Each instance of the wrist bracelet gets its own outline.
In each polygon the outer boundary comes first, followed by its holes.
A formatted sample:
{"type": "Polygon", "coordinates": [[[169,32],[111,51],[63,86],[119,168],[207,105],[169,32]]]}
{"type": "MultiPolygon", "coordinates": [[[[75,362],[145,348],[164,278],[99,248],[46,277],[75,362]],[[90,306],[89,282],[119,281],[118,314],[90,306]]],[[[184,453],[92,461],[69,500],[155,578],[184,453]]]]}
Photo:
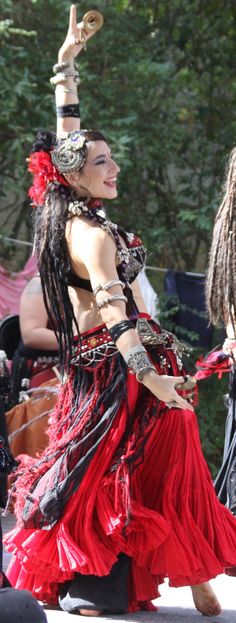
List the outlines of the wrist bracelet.
{"type": "Polygon", "coordinates": [[[66,81],[69,77],[73,77],[75,83],[79,84],[80,82],[79,73],[77,72],[61,72],[50,78],[50,83],[55,86],[66,81]]]}
{"type": "Polygon", "coordinates": [[[67,61],[63,62],[54,64],[52,70],[53,68],[53,73],[56,74],[64,70],[65,69],[70,67],[70,63],[67,61]]]}
{"type": "Polygon", "coordinates": [[[124,356],[125,361],[134,374],[135,374],[138,381],[141,382],[148,371],[152,370],[156,372],[156,369],[152,363],[145,348],[141,344],[133,347],[126,352],[124,356]]]}
{"type": "Polygon", "coordinates": [[[145,366],[139,370],[136,374],[136,378],[138,382],[142,383],[143,381],[144,376],[150,371],[153,370],[157,375],[156,368],[151,364],[146,366],[145,366]]]}
{"type": "Polygon", "coordinates": [[[67,117],[80,118],[80,108],[79,103],[75,104],[71,104],[67,105],[59,106],[56,107],[56,114],[58,118],[65,118],[67,117]]]}
{"type": "Polygon", "coordinates": [[[72,67],[77,71],[78,71],[79,66],[77,62],[73,62],[72,66],[71,65],[69,61],[60,62],[62,63],[57,63],[53,65],[53,73],[56,74],[62,72],[66,69],[70,67],[72,67]]]}

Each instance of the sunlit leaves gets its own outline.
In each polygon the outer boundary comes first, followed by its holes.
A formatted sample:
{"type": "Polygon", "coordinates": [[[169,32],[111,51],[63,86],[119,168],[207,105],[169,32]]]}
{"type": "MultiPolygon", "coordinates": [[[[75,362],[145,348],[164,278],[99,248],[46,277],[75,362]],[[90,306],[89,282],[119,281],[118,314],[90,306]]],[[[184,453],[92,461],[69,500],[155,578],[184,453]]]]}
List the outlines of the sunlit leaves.
{"type": "MultiPolygon", "coordinates": [[[[208,2],[176,0],[95,0],[92,5],[104,13],[104,27],[89,43],[87,52],[80,56],[81,85],[80,92],[83,127],[99,127],[110,140],[113,152],[121,166],[119,198],[110,210],[112,216],[127,224],[128,228],[141,230],[153,264],[170,266],[192,270],[207,263],[213,219],[219,200],[226,155],[233,146],[236,134],[236,81],[235,77],[236,19],[235,3],[212,0],[208,2]]],[[[55,128],[54,95],[49,83],[52,67],[66,30],[70,0],[41,0],[0,0],[1,15],[0,30],[1,53],[0,58],[1,97],[0,138],[0,163],[2,175],[0,185],[0,223],[13,196],[18,207],[25,198],[29,181],[24,162],[38,128],[55,128]]],[[[80,17],[89,9],[87,0],[79,3],[80,17]]],[[[9,235],[14,224],[12,216],[10,221],[5,223],[4,230],[9,235]]],[[[30,234],[23,221],[19,233],[23,236],[30,234]]],[[[28,223],[29,209],[25,217],[28,223]]]]}

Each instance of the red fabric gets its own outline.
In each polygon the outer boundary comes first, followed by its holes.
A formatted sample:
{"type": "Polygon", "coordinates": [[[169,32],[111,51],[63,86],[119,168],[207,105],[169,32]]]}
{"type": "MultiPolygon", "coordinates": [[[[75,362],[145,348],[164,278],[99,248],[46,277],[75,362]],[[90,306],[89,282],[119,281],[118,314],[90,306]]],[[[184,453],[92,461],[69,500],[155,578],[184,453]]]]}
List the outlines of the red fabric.
{"type": "MultiPolygon", "coordinates": [[[[113,449],[125,423],[125,408],[107,439],[103,441],[79,490],[71,501],[63,518],[50,531],[14,530],[5,539],[8,549],[14,552],[15,547],[19,549],[17,561],[13,558],[8,571],[9,580],[18,588],[29,588],[38,599],[52,603],[57,603],[57,583],[71,578],[76,570],[83,573],[103,575],[109,572],[116,559],[117,554],[122,551],[132,556],[132,589],[131,602],[157,598],[157,584],[167,575],[173,587],[200,583],[223,572],[224,568],[236,564],[236,520],[218,501],[214,492],[209,472],[201,453],[195,417],[188,411],[169,410],[155,425],[145,451],[145,460],[135,472],[132,484],[132,517],[128,527],[124,532],[125,514],[123,492],[115,502],[115,473],[104,478],[104,473],[111,459],[113,449]]],[[[131,384],[135,381],[130,377],[131,384]]]]}
{"type": "Polygon", "coordinates": [[[198,371],[194,375],[197,380],[201,380],[207,378],[213,374],[217,374],[219,379],[222,378],[222,374],[229,372],[231,369],[230,362],[230,358],[228,354],[221,350],[216,350],[209,354],[205,357],[201,356],[196,362],[196,367],[198,371]]]}
{"type": "MultiPolygon", "coordinates": [[[[102,576],[108,574],[119,553],[124,552],[132,558],[132,569],[130,581],[129,610],[149,609],[149,602],[159,595],[158,586],[167,576],[172,586],[192,585],[204,582],[236,564],[236,519],[218,500],[215,494],[210,473],[202,454],[196,417],[191,411],[163,408],[161,418],[155,419],[162,404],[149,394],[153,405],[153,419],[148,438],[138,465],[134,470],[129,471],[128,464],[123,458],[120,442],[129,423],[128,419],[143,402],[148,391],[138,383],[134,375],[129,374],[127,384],[128,404],[123,401],[111,428],[100,443],[79,488],[70,499],[63,516],[50,530],[15,529],[4,538],[7,548],[14,553],[7,575],[14,586],[29,589],[37,599],[57,604],[58,584],[74,577],[75,572],[102,576]],[[110,468],[115,464],[118,449],[120,460],[115,470],[110,468]],[[131,509],[127,523],[127,507],[131,509]]],[[[173,351],[168,351],[174,374],[180,374],[173,351]]],[[[126,446],[127,452],[135,433],[133,428],[126,446]]],[[[63,386],[61,400],[66,390],[63,386]]]]}
{"type": "Polygon", "coordinates": [[[48,382],[53,379],[55,379],[55,373],[52,365],[48,365],[48,367],[45,367],[42,363],[42,369],[38,371],[38,370],[34,372],[34,369],[32,375],[30,379],[30,389],[39,387],[39,386],[48,382]]]}

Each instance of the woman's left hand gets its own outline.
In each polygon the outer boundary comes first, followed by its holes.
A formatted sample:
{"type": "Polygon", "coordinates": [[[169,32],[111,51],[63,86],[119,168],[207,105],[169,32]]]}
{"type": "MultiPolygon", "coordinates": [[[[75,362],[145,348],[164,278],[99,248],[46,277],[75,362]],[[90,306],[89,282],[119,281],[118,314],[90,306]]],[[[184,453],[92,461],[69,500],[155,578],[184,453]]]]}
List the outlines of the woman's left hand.
{"type": "Polygon", "coordinates": [[[92,31],[88,33],[83,29],[83,23],[81,22],[77,24],[77,19],[76,6],[73,4],[70,9],[69,26],[65,41],[59,51],[58,56],[58,60],[60,63],[64,61],[68,61],[76,58],[83,48],[86,43],[93,35],[97,31],[92,31]]]}

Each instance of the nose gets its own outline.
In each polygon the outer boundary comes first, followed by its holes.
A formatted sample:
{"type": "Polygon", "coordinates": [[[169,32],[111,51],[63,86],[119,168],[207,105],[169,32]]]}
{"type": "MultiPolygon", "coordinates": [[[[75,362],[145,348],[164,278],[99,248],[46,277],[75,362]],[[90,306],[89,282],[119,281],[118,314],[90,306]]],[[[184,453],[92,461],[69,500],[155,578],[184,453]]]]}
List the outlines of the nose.
{"type": "Polygon", "coordinates": [[[113,160],[111,162],[111,167],[114,172],[115,170],[116,175],[117,174],[120,172],[120,168],[117,163],[113,160]]]}

